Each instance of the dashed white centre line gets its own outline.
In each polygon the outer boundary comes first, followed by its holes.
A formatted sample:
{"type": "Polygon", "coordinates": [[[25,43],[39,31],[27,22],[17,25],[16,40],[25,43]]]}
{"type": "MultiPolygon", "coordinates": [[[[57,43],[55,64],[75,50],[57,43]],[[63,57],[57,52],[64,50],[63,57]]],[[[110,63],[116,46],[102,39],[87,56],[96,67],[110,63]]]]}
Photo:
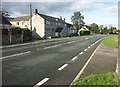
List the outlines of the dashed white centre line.
{"type": "Polygon", "coordinates": [[[44,78],[43,80],[39,82],[34,86],[32,87],[38,87],[42,85],[50,79],[48,78],[44,78]]]}
{"type": "Polygon", "coordinates": [[[29,51],[21,53],[11,55],[9,56],[1,57],[0,59],[4,59],[12,57],[19,56],[21,55],[30,53],[32,51],[29,51]]]}
{"type": "Polygon", "coordinates": [[[83,54],[83,52],[80,52],[79,55],[83,54]]]}
{"type": "Polygon", "coordinates": [[[76,56],[72,59],[73,62],[76,58],[77,60],[77,56],[76,56]]]}
{"type": "Polygon", "coordinates": [[[88,50],[90,47],[89,45],[88,50]]]}
{"type": "Polygon", "coordinates": [[[86,51],[87,51],[87,49],[83,50],[86,51]]]}
{"type": "Polygon", "coordinates": [[[96,40],[95,45],[97,42],[96,40]]]}
{"type": "Polygon", "coordinates": [[[39,49],[36,50],[39,51],[39,49]]]}
{"type": "Polygon", "coordinates": [[[89,45],[92,47],[94,45],[89,45]]]}
{"type": "Polygon", "coordinates": [[[60,71],[64,69],[64,68],[68,66],[68,64],[65,64],[58,69],[60,71]]]}
{"type": "Polygon", "coordinates": [[[43,48],[45,49],[48,49],[52,47],[49,46],[47,47],[43,48]]]}

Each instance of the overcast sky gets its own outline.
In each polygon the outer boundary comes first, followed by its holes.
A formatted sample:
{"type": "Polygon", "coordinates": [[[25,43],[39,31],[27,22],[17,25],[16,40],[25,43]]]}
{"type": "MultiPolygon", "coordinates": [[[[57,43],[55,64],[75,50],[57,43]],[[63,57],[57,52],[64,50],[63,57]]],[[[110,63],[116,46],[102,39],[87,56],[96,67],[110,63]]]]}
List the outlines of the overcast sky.
{"type": "Polygon", "coordinates": [[[9,12],[9,15],[10,13],[11,17],[15,17],[20,16],[29,15],[29,3],[31,2],[33,10],[33,14],[35,9],[37,8],[39,12],[40,13],[57,17],[61,16],[65,18],[67,22],[71,23],[71,16],[75,13],[73,12],[80,11],[85,18],[84,20],[86,24],[97,23],[99,25],[104,24],[102,25],[107,25],[118,26],[118,0],[86,0],[75,0],[77,1],[71,0],[64,0],[64,3],[63,0],[39,0],[39,3],[38,0],[34,0],[34,2],[33,2],[26,0],[22,0],[15,2],[17,1],[11,0],[4,0],[2,4],[2,8],[9,12]]]}

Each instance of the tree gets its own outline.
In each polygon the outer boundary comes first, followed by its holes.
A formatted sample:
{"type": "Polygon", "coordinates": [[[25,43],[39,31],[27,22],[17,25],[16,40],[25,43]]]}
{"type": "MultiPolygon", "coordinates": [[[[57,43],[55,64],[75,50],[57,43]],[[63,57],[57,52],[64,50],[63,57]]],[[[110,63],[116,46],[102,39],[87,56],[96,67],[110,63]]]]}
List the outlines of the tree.
{"type": "Polygon", "coordinates": [[[4,16],[5,17],[9,17],[10,16],[8,12],[3,9],[1,10],[0,11],[0,15],[4,16]]]}
{"type": "Polygon", "coordinates": [[[107,26],[106,25],[103,29],[103,34],[108,34],[109,32],[109,30],[107,26]]]}
{"type": "Polygon", "coordinates": [[[112,31],[109,33],[113,34],[116,34],[117,32],[117,28],[115,27],[111,27],[110,31],[112,31]]]}
{"type": "Polygon", "coordinates": [[[77,31],[85,24],[83,20],[84,19],[84,15],[83,17],[80,12],[74,12],[74,14],[71,18],[71,20],[73,24],[73,25],[77,30],[77,31]]]}
{"type": "Polygon", "coordinates": [[[93,23],[90,25],[92,28],[93,33],[97,34],[101,33],[100,32],[98,25],[95,23],[93,23]]]}

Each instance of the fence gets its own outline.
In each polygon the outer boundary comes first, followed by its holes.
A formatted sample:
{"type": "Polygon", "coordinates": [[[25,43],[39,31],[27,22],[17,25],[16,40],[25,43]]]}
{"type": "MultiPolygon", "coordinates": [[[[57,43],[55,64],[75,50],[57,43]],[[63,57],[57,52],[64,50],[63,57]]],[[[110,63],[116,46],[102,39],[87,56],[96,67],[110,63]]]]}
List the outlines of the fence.
{"type": "Polygon", "coordinates": [[[19,30],[15,29],[17,30],[13,29],[0,29],[0,35],[2,38],[2,45],[7,45],[20,43],[28,41],[32,40],[31,39],[31,34],[30,30],[19,30]]]}

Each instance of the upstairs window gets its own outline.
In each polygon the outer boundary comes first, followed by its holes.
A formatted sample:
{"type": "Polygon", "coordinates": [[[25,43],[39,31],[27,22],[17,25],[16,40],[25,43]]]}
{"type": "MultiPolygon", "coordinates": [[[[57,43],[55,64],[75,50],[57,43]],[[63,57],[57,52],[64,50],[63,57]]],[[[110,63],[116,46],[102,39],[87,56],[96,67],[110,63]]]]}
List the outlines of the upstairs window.
{"type": "Polygon", "coordinates": [[[49,26],[50,22],[51,21],[46,21],[46,25],[47,23],[49,26]]]}
{"type": "Polygon", "coordinates": [[[19,25],[19,22],[15,23],[18,25],[19,25]]]}

